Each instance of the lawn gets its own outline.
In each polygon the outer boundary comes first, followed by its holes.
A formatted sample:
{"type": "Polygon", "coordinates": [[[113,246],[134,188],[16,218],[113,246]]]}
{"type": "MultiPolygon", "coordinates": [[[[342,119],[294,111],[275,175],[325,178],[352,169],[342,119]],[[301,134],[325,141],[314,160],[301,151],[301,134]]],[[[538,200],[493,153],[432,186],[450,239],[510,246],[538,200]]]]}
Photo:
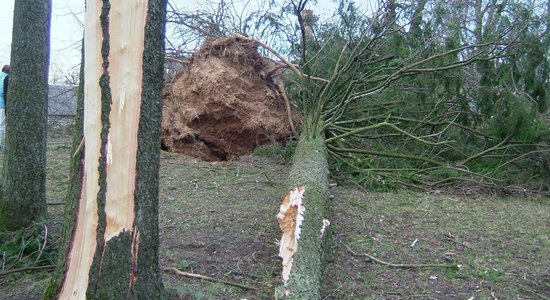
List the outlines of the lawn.
{"type": "MultiPolygon", "coordinates": [[[[322,293],[323,299],[550,299],[550,201],[549,197],[533,196],[498,197],[491,195],[434,194],[405,191],[390,193],[369,192],[352,185],[338,185],[330,189],[333,195],[332,242],[327,261],[322,293]],[[368,254],[390,264],[455,264],[458,268],[395,267],[376,262],[363,255],[368,254]]],[[[282,158],[281,151],[261,151],[262,155],[247,156],[232,162],[207,163],[176,154],[161,153],[160,236],[160,263],[162,268],[178,268],[182,271],[209,276],[245,286],[237,287],[223,282],[184,277],[167,271],[163,272],[164,283],[178,299],[271,299],[276,286],[280,284],[277,240],[280,235],[275,217],[282,197],[286,192],[286,181],[290,165],[282,158]]],[[[48,242],[54,246],[60,230],[70,153],[70,142],[67,136],[56,136],[49,139],[47,184],[49,205],[48,242]]],[[[38,299],[49,278],[49,273],[35,271],[0,276],[0,299],[38,299]]]]}

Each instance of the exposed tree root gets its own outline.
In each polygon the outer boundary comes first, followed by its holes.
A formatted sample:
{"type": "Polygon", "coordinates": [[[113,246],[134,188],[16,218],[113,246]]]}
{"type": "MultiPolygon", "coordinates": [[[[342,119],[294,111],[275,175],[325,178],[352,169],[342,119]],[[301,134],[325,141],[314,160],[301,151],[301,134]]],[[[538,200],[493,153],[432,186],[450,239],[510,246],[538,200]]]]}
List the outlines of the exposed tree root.
{"type": "Polygon", "coordinates": [[[211,277],[203,275],[186,272],[180,271],[179,269],[171,267],[172,268],[162,268],[162,270],[168,272],[172,272],[179,275],[192,278],[196,278],[222,283],[244,289],[251,290],[257,290],[257,288],[244,285],[237,283],[211,277]]]}
{"type": "Polygon", "coordinates": [[[238,34],[236,34],[237,37],[253,42],[269,51],[275,55],[278,58],[286,65],[297,75],[302,78],[302,74],[296,67],[296,66],[291,63],[278,53],[272,48],[264,43],[258,40],[251,39],[242,35],[238,34]]]}
{"type": "Polygon", "coordinates": [[[384,265],[392,267],[401,268],[454,268],[458,269],[460,265],[450,264],[398,264],[386,262],[375,257],[367,253],[357,253],[352,250],[348,245],[342,243],[347,249],[347,250],[355,256],[358,256],[367,257],[373,261],[374,262],[384,265]]]}

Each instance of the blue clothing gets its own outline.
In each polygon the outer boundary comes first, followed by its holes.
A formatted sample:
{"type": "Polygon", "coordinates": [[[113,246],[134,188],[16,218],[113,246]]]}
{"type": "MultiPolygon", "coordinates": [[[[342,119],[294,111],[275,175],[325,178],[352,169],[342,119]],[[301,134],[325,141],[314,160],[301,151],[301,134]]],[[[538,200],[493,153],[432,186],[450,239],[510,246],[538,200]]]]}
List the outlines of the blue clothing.
{"type": "Polygon", "coordinates": [[[5,79],[8,74],[3,72],[0,72],[0,109],[4,109],[5,107],[5,102],[6,102],[4,98],[4,85],[3,83],[5,79]]]}

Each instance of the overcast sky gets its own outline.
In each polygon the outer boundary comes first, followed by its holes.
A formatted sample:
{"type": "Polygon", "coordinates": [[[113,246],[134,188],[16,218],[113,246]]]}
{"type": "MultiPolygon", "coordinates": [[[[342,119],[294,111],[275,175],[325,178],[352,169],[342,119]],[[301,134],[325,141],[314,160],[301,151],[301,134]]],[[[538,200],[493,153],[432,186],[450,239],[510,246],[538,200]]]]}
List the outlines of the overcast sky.
{"type": "MultiPolygon", "coordinates": [[[[50,51],[50,80],[53,73],[65,73],[72,68],[76,68],[80,61],[80,41],[82,37],[82,28],[81,24],[84,18],[84,0],[52,0],[51,48],[50,51]]],[[[12,33],[12,29],[14,0],[1,0],[2,4],[0,11],[0,65],[9,64],[12,33]]],[[[334,0],[318,0],[318,4],[314,8],[317,14],[319,12],[329,15],[335,9],[336,5],[334,0]]],[[[199,8],[199,2],[204,3],[207,1],[187,0],[169,0],[174,7],[195,10],[199,8]]],[[[241,5],[249,8],[254,1],[242,0],[233,0],[236,5],[241,5]]],[[[218,2],[214,0],[210,2],[218,2]]]]}
{"type": "MultiPolygon", "coordinates": [[[[80,23],[83,19],[84,4],[84,0],[52,0],[51,34],[50,65],[50,73],[60,70],[68,70],[80,61],[80,41],[82,37],[82,28],[80,23]]],[[[14,0],[1,0],[2,4],[0,11],[0,65],[9,64],[12,35],[12,29],[14,0]]]]}

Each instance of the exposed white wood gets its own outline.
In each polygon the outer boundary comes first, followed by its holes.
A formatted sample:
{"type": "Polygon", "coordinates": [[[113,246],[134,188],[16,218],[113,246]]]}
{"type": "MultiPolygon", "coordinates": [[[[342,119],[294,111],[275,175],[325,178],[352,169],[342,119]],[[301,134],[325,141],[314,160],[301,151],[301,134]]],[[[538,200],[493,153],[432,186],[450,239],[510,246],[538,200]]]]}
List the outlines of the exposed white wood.
{"type": "Polygon", "coordinates": [[[100,22],[101,1],[87,1],[84,48],[85,46],[84,125],[85,155],[82,189],[76,226],[74,236],[73,246],[70,250],[67,262],[67,270],[59,299],[86,299],[86,292],[88,284],[88,275],[96,248],[96,242],[98,218],[97,196],[99,189],[98,179],[99,175],[98,170],[101,144],[100,137],[102,124],[101,119],[101,94],[99,84],[99,80],[102,73],[101,43],[102,39],[102,34],[100,22]]]}
{"type": "Polygon", "coordinates": [[[142,83],[142,68],[144,44],[144,31],[148,4],[146,0],[113,0],[111,4],[109,33],[111,38],[109,60],[109,68],[112,103],[110,115],[110,128],[108,137],[109,143],[108,152],[109,162],[106,173],[107,177],[106,209],[107,225],[104,238],[106,242],[124,231],[132,231],[134,219],[134,196],[136,177],[135,171],[136,167],[137,141],[141,103],[142,83]]]}
{"type": "Polygon", "coordinates": [[[283,200],[277,217],[280,228],[283,233],[279,245],[280,246],[279,255],[282,259],[283,269],[282,274],[282,278],[285,285],[289,278],[293,262],[293,256],[298,249],[298,241],[300,238],[301,228],[304,218],[305,208],[303,204],[303,197],[305,190],[305,186],[301,185],[288,192],[283,200]]]}
{"type": "MultiPolygon", "coordinates": [[[[106,243],[112,238],[124,231],[132,231],[134,219],[134,197],[136,174],[137,137],[141,103],[142,81],[142,64],[144,45],[144,32],[148,0],[112,0],[109,15],[109,31],[110,39],[109,70],[112,104],[109,118],[110,126],[106,151],[106,197],[105,210],[107,223],[104,238],[106,243]]],[[[99,162],[101,155],[101,92],[99,81],[103,73],[101,47],[103,37],[100,21],[102,1],[88,1],[86,11],[85,44],[85,73],[84,130],[85,152],[84,171],[78,219],[75,231],[73,245],[69,253],[67,270],[60,294],[58,299],[86,299],[90,269],[97,246],[98,209],[97,200],[99,189],[99,162]]],[[[137,263],[139,232],[133,234],[132,262],[137,263]]],[[[138,280],[133,274],[132,281],[138,280]]]]}

